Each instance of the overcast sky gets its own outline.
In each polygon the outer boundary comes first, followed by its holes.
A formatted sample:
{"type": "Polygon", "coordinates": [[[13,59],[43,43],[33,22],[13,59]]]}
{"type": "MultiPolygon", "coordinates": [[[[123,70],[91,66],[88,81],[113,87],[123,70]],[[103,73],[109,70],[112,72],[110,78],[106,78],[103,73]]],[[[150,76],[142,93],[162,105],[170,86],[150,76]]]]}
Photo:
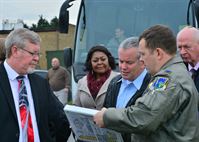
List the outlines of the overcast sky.
{"type": "MultiPolygon", "coordinates": [[[[32,23],[36,24],[39,19],[39,15],[43,15],[43,19],[44,18],[50,22],[50,20],[54,18],[55,16],[59,17],[59,13],[61,5],[63,4],[65,0],[0,0],[0,30],[2,30],[2,21],[3,19],[7,19],[13,21],[18,20],[16,19],[21,19],[27,24],[31,27],[32,23]]],[[[73,2],[74,4],[74,6],[69,9],[70,11],[70,23],[71,23],[75,24],[80,0],[75,1],[77,2],[73,2]]]]}

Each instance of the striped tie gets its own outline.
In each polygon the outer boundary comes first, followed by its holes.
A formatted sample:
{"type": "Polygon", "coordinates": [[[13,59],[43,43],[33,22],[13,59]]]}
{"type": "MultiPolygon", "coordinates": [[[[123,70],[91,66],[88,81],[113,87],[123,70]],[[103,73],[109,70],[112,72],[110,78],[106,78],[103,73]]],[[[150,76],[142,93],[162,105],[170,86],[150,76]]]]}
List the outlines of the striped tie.
{"type": "Polygon", "coordinates": [[[195,80],[196,74],[197,76],[197,71],[195,69],[191,69],[191,71],[192,75],[191,75],[193,80],[195,80]]]}
{"type": "Polygon", "coordinates": [[[25,84],[23,78],[25,77],[23,76],[19,76],[16,78],[18,82],[19,99],[19,107],[21,120],[22,130],[23,140],[27,141],[27,142],[34,142],[34,135],[32,125],[31,117],[29,111],[29,104],[27,96],[27,92],[25,84]],[[28,133],[28,137],[27,136],[28,133]],[[26,140],[28,139],[28,141],[26,140]]]}

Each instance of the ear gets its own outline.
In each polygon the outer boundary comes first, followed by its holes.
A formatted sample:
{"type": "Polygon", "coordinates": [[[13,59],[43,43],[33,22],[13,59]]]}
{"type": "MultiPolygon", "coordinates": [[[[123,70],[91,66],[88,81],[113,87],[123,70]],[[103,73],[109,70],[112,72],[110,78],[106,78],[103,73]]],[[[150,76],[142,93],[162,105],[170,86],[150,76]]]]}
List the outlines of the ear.
{"type": "Polygon", "coordinates": [[[14,44],[11,48],[11,54],[14,56],[18,55],[17,54],[17,50],[18,50],[16,46],[14,44]]]}
{"type": "Polygon", "coordinates": [[[156,55],[158,60],[161,60],[163,57],[164,56],[163,51],[161,48],[156,48],[156,55]]]}
{"type": "Polygon", "coordinates": [[[142,61],[139,61],[139,64],[140,68],[145,69],[146,65],[145,67],[144,61],[140,60],[142,61]]]}

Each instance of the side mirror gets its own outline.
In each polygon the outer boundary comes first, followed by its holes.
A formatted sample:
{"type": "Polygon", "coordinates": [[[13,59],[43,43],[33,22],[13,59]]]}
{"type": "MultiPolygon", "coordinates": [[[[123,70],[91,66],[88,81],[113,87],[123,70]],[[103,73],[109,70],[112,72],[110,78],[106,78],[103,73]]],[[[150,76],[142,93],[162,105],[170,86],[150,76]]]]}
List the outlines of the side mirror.
{"type": "Polygon", "coordinates": [[[68,33],[69,21],[69,13],[68,8],[69,8],[74,4],[71,4],[69,3],[75,0],[66,0],[62,5],[60,10],[59,17],[59,32],[62,33],[68,33]]]}
{"type": "Polygon", "coordinates": [[[60,11],[59,18],[59,32],[62,33],[68,33],[69,21],[69,12],[67,11],[60,11]]]}
{"type": "Polygon", "coordinates": [[[64,51],[64,63],[66,68],[70,67],[71,65],[72,67],[72,49],[70,48],[65,48],[64,51]]]}
{"type": "Polygon", "coordinates": [[[199,21],[199,0],[189,0],[187,12],[187,25],[190,25],[194,27],[198,27],[199,21]]]}
{"type": "Polygon", "coordinates": [[[197,21],[197,24],[199,24],[199,0],[195,0],[194,3],[195,16],[197,21]]]}

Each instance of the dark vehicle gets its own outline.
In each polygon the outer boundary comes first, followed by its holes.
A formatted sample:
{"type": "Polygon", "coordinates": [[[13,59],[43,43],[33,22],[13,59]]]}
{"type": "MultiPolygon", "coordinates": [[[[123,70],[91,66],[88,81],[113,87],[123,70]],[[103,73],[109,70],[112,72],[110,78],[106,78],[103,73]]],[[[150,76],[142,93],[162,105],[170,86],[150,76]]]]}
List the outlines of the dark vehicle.
{"type": "Polygon", "coordinates": [[[46,70],[35,70],[34,73],[44,78],[47,78],[47,75],[48,71],[46,70]]]}

